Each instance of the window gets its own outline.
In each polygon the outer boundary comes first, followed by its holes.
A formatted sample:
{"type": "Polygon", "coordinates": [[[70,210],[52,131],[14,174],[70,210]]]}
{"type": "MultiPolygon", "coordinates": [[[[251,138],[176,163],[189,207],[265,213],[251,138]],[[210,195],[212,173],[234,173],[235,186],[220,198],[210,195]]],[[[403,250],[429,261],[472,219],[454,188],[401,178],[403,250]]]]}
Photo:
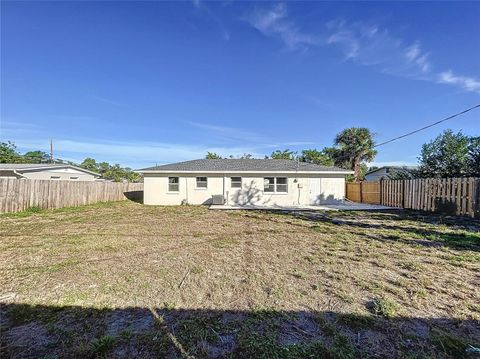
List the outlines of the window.
{"type": "Polygon", "coordinates": [[[242,186],[242,178],[240,177],[231,177],[231,187],[234,188],[241,188],[242,186]]]}
{"type": "Polygon", "coordinates": [[[196,177],[196,188],[207,188],[207,177],[196,177]]]}
{"type": "Polygon", "coordinates": [[[79,177],[70,177],[70,180],[78,180],[79,177]]]}
{"type": "Polygon", "coordinates": [[[273,177],[267,177],[265,178],[264,179],[264,192],[274,192],[275,190],[275,178],[273,177]]]}
{"type": "Polygon", "coordinates": [[[179,190],[179,177],[169,177],[168,180],[168,191],[171,192],[178,192],[179,190]]]}
{"type": "Polygon", "coordinates": [[[276,192],[287,192],[287,178],[285,177],[277,177],[276,180],[276,192]]]}
{"type": "Polygon", "coordinates": [[[268,192],[273,193],[273,192],[286,193],[288,192],[288,185],[287,178],[285,177],[267,177],[265,178],[264,179],[264,192],[268,192]]]}
{"type": "Polygon", "coordinates": [[[53,180],[60,180],[60,176],[51,176],[50,178],[53,180]]]}

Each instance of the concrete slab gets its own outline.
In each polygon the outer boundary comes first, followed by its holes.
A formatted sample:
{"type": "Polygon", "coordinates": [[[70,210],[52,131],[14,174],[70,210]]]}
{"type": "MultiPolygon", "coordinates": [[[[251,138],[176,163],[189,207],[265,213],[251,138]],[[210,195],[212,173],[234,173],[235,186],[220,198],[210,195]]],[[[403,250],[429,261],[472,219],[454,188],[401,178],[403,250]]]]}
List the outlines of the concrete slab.
{"type": "Polygon", "coordinates": [[[355,210],[359,211],[380,210],[395,210],[399,208],[375,205],[360,203],[348,202],[344,202],[346,203],[334,204],[317,205],[299,206],[270,206],[248,205],[210,205],[209,209],[216,210],[267,210],[290,211],[351,211],[355,210]]]}

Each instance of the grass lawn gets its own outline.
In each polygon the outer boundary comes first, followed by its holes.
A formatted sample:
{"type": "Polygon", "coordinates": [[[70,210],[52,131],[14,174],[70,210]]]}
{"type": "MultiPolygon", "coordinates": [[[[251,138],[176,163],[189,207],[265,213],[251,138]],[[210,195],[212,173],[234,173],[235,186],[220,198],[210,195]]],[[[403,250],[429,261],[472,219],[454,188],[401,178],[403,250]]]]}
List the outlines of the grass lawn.
{"type": "Polygon", "coordinates": [[[1,357],[30,358],[96,357],[133,358],[225,357],[230,358],[357,358],[361,357],[422,358],[429,357],[476,358],[478,354],[466,352],[469,345],[480,348],[480,222],[468,219],[446,218],[412,212],[394,211],[388,213],[364,212],[284,213],[250,211],[213,211],[197,206],[169,207],[144,206],[129,201],[49,211],[0,215],[0,293],[1,357]]]}

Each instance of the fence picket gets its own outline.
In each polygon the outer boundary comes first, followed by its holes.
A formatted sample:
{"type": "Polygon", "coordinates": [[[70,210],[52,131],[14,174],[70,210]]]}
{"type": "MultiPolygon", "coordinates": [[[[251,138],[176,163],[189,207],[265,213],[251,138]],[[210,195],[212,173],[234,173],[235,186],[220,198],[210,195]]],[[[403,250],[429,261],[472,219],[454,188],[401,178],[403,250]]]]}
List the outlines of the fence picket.
{"type": "Polygon", "coordinates": [[[348,199],[357,202],[376,204],[380,204],[391,207],[408,208],[425,211],[450,211],[454,205],[456,215],[480,216],[480,178],[428,178],[426,179],[392,180],[382,180],[378,182],[366,182],[361,186],[357,183],[348,183],[346,192],[348,199]]]}
{"type": "Polygon", "coordinates": [[[0,213],[15,212],[24,210],[30,207],[37,206],[41,208],[59,208],[67,206],[76,206],[84,204],[90,204],[98,202],[126,200],[124,192],[135,191],[143,191],[143,183],[125,183],[101,182],[34,180],[18,179],[0,178],[0,213]]]}

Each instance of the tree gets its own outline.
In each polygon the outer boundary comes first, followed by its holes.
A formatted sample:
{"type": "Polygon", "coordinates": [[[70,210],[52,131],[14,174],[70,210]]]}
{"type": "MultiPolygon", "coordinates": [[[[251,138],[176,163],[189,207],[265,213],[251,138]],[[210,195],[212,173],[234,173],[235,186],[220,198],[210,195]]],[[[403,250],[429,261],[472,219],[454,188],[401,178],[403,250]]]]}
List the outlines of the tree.
{"type": "Polygon", "coordinates": [[[336,166],[351,168],[354,172],[354,180],[357,181],[361,180],[363,170],[361,166],[362,162],[366,161],[369,162],[373,160],[377,153],[374,147],[373,135],[369,129],[352,127],[344,130],[337,135],[334,142],[335,147],[325,149],[326,153],[333,158],[336,166]]]}
{"type": "Polygon", "coordinates": [[[480,177],[480,136],[478,137],[471,137],[470,142],[468,148],[467,162],[468,166],[468,175],[475,177],[480,177]]]}
{"type": "Polygon", "coordinates": [[[271,159],[284,159],[291,160],[295,159],[295,154],[294,152],[289,150],[289,149],[282,150],[284,151],[278,150],[274,151],[270,156],[271,159]]]}
{"type": "Polygon", "coordinates": [[[469,165],[469,153],[471,153],[470,157],[475,163],[475,144],[477,140],[472,141],[468,136],[464,135],[461,131],[455,134],[452,130],[446,130],[433,140],[423,145],[419,159],[420,164],[418,172],[421,177],[461,177],[470,174],[469,165]],[[470,145],[474,146],[470,151],[470,145]]]}
{"type": "Polygon", "coordinates": [[[252,159],[253,157],[253,155],[252,154],[244,153],[241,157],[240,155],[240,159],[252,159]]]}
{"type": "Polygon", "coordinates": [[[303,162],[313,163],[318,165],[327,166],[333,166],[334,162],[332,158],[324,151],[319,151],[315,149],[306,149],[308,150],[303,150],[301,155],[299,158],[300,161],[303,162]]]}
{"type": "Polygon", "coordinates": [[[23,161],[22,157],[17,151],[15,144],[13,142],[7,141],[9,142],[0,142],[0,163],[22,163],[23,161]]]}
{"type": "Polygon", "coordinates": [[[213,152],[207,152],[207,155],[204,157],[207,159],[221,159],[223,158],[219,155],[213,152]]]}
{"type": "Polygon", "coordinates": [[[83,162],[79,166],[90,171],[97,172],[98,172],[98,165],[95,159],[91,158],[85,158],[83,162]]]}
{"type": "Polygon", "coordinates": [[[115,182],[119,182],[126,178],[126,174],[124,170],[124,169],[121,168],[119,164],[116,164],[112,166],[105,162],[103,162],[99,165],[104,165],[101,167],[105,168],[105,164],[109,165],[108,166],[108,169],[104,172],[103,173],[104,176],[108,178],[112,178],[115,182]]]}
{"type": "Polygon", "coordinates": [[[97,163],[95,159],[91,158],[85,158],[83,162],[79,166],[91,171],[100,173],[103,177],[112,179],[117,182],[124,180],[131,182],[138,182],[141,180],[141,176],[139,174],[132,171],[130,167],[122,168],[119,164],[111,165],[107,162],[103,162],[97,163]]]}
{"type": "Polygon", "coordinates": [[[99,162],[97,166],[98,171],[102,174],[107,173],[110,169],[111,167],[109,163],[107,162],[99,162]]]}
{"type": "Polygon", "coordinates": [[[32,163],[44,163],[49,161],[50,157],[46,152],[37,150],[35,151],[30,151],[26,152],[23,156],[26,161],[32,163]]]}
{"type": "Polygon", "coordinates": [[[128,169],[126,173],[125,178],[128,182],[140,182],[141,178],[142,178],[141,175],[135,172],[134,172],[130,169],[128,169]]]}

